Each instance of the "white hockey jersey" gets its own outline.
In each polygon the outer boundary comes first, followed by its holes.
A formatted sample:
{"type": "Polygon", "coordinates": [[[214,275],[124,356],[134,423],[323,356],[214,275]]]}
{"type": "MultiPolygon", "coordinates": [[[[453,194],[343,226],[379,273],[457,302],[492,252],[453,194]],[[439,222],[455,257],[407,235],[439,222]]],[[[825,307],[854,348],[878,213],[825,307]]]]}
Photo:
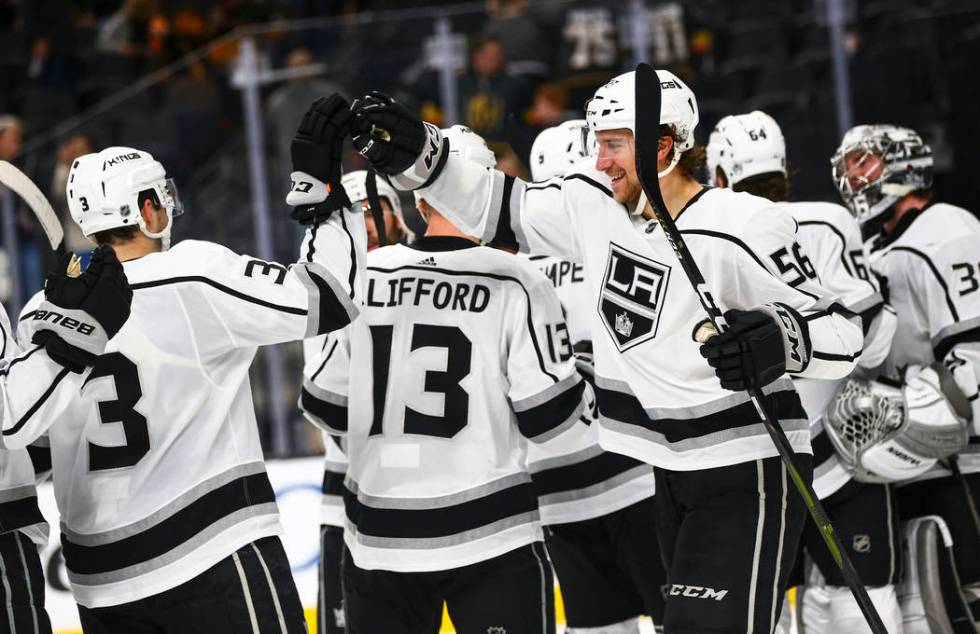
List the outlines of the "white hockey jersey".
{"type": "MultiPolygon", "coordinates": [[[[589,292],[602,447],[669,469],[692,470],[724,466],[778,455],[746,393],[724,391],[714,372],[701,356],[692,333],[705,316],[700,303],[656,221],[631,216],[611,196],[608,177],[594,169],[594,159],[584,159],[565,178],[560,188],[526,186],[522,181],[455,156],[447,156],[438,175],[423,176],[410,170],[391,181],[406,188],[430,181],[419,193],[467,233],[526,252],[561,256],[583,263],[589,292]]],[[[814,354],[801,375],[813,378],[838,378],[850,373],[861,350],[861,330],[835,311],[835,297],[809,279],[794,288],[783,281],[770,255],[795,244],[795,223],[786,213],[764,199],[728,190],[706,189],[691,200],[675,221],[721,310],[746,309],[768,302],[786,303],[807,317],[814,354]]],[[[766,387],[774,409],[795,451],[810,453],[808,421],[788,375],[766,387]]]]}
{"type": "MultiPolygon", "coordinates": [[[[889,350],[897,323],[893,309],[886,304],[880,292],[877,280],[869,269],[859,223],[846,208],[836,204],[821,202],[780,202],[779,206],[789,212],[798,223],[797,238],[802,250],[798,257],[788,251],[780,251],[773,255],[773,261],[784,274],[784,280],[793,285],[803,276],[814,278],[826,289],[837,296],[844,307],[860,316],[864,331],[864,348],[858,364],[866,368],[876,368],[883,362],[889,350]]],[[[793,381],[809,418],[814,457],[814,490],[821,499],[836,491],[850,480],[850,474],[841,464],[830,440],[824,432],[824,414],[834,396],[846,379],[823,380],[800,378],[793,381]]]]}
{"type": "MultiPolygon", "coordinates": [[[[620,454],[603,451],[599,444],[598,427],[591,418],[595,394],[586,386],[588,406],[582,415],[587,425],[579,426],[544,446],[532,444],[528,447],[528,468],[537,494],[542,524],[548,525],[583,521],[609,514],[652,496],[655,491],[655,478],[649,465],[620,454]]],[[[555,257],[531,255],[528,259],[546,275],[554,287],[564,310],[568,331],[567,337],[575,351],[592,353],[589,300],[582,264],[555,257]]]]}
{"type": "MultiPolygon", "coordinates": [[[[215,243],[185,240],[166,251],[123,262],[133,293],[131,316],[84,379],[66,411],[58,420],[29,418],[4,439],[23,446],[45,430],[49,432],[53,461],[53,479],[60,516],[64,558],[76,601],[88,607],[115,605],[140,599],[180,585],[256,539],[282,532],[273,491],[266,474],[247,374],[258,346],[302,339],[347,325],[356,315],[366,249],[362,214],[340,213],[307,234],[300,262],[290,267],[238,255],[215,243]]],[[[26,334],[31,330],[35,298],[26,308],[20,323],[26,334]]]]}
{"type": "Polygon", "coordinates": [[[567,347],[557,336],[565,327],[560,305],[548,280],[525,261],[498,250],[478,246],[464,238],[426,237],[409,246],[395,245],[370,252],[364,310],[356,322],[336,336],[339,345],[326,347],[324,358],[307,363],[300,404],[307,416],[328,432],[344,436],[349,464],[343,492],[346,512],[345,541],[358,567],[406,572],[444,570],[479,562],[542,539],[536,497],[525,467],[527,439],[545,443],[581,422],[583,385],[567,347]]]}
{"type": "MultiPolygon", "coordinates": [[[[38,506],[35,484],[39,473],[49,469],[50,456],[46,448],[33,446],[29,448],[0,450],[0,533],[17,530],[25,534],[41,548],[47,543],[49,528],[38,506]]],[[[25,393],[36,391],[36,377],[20,362],[14,360],[22,354],[5,310],[0,306],[0,375],[0,383],[5,394],[8,389],[25,393]]],[[[40,352],[38,361],[57,372],[63,369],[40,352]]],[[[48,408],[38,414],[42,416],[57,417],[61,413],[48,408]]],[[[11,416],[17,413],[4,408],[4,416],[11,416]]]]}
{"type": "MultiPolygon", "coordinates": [[[[980,381],[980,222],[967,210],[947,204],[935,203],[920,212],[909,212],[901,220],[891,236],[880,236],[871,243],[871,267],[888,280],[889,301],[898,314],[898,326],[884,372],[894,378],[899,378],[903,368],[909,365],[926,365],[939,360],[950,368],[958,384],[973,406],[973,427],[968,448],[960,454],[960,467],[965,472],[980,472],[980,397],[977,392],[980,381]]],[[[938,465],[921,478],[949,475],[948,471],[938,465]]]]}

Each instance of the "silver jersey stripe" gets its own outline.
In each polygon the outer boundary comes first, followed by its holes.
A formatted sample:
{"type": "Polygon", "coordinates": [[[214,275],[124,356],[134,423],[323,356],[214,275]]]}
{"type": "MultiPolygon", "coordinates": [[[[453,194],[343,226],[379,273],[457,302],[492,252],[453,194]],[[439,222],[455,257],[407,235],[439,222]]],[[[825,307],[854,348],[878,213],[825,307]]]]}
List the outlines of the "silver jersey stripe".
{"type": "Polygon", "coordinates": [[[943,340],[960,333],[976,328],[980,328],[980,317],[973,318],[959,321],[942,329],[930,340],[933,347],[937,346],[943,340]]]}
{"type": "MultiPolygon", "coordinates": [[[[574,501],[591,499],[603,494],[631,481],[647,478],[653,480],[653,473],[649,464],[642,464],[631,469],[598,483],[582,488],[555,492],[538,498],[540,506],[546,506],[574,501]]],[[[651,485],[650,495],[654,495],[654,490],[651,485]]]]}
{"type": "Polygon", "coordinates": [[[312,337],[320,333],[320,321],[322,317],[319,313],[322,292],[317,284],[312,280],[311,276],[315,275],[325,282],[333,293],[335,299],[346,313],[350,323],[359,315],[359,308],[355,305],[348,292],[340,282],[323,266],[317,263],[306,262],[294,265],[293,269],[299,278],[307,288],[310,294],[308,312],[310,317],[306,335],[312,337]]]}
{"type": "Polygon", "coordinates": [[[347,470],[347,464],[338,462],[330,461],[325,461],[324,471],[336,474],[345,474],[347,470]]]}
{"type": "Polygon", "coordinates": [[[120,569],[102,573],[80,574],[68,570],[68,577],[72,583],[89,586],[94,586],[119,582],[137,577],[159,569],[192,554],[196,550],[219,534],[236,525],[260,516],[278,516],[278,507],[274,501],[264,504],[249,506],[224,517],[170,551],[152,559],[120,569]]]}
{"type": "Polygon", "coordinates": [[[502,205],[505,180],[505,176],[501,171],[492,170],[492,181],[488,212],[486,218],[486,223],[482,238],[487,242],[491,241],[496,235],[500,218],[501,207],[502,205]]]}
{"type": "MultiPolygon", "coordinates": [[[[704,417],[750,402],[750,398],[747,392],[740,392],[727,395],[715,400],[692,406],[672,408],[644,407],[644,411],[649,419],[696,419],[704,417]]],[[[627,382],[607,378],[596,375],[596,384],[603,389],[620,392],[633,398],[637,398],[627,382]]],[[[791,378],[782,377],[762,389],[766,395],[782,391],[795,391],[791,378]]]]}
{"type": "Polygon", "coordinates": [[[530,476],[525,472],[511,474],[470,489],[442,496],[419,498],[394,498],[375,496],[361,492],[356,482],[348,477],[345,483],[346,488],[357,497],[358,503],[376,509],[403,510],[425,510],[450,507],[488,496],[500,491],[531,482],[530,476]]]}
{"type": "Polygon", "coordinates": [[[79,533],[69,528],[62,522],[61,527],[62,534],[76,545],[90,547],[99,546],[119,541],[143,532],[177,513],[206,494],[242,477],[265,472],[264,462],[258,461],[238,465],[207,480],[193,487],[162,508],[140,520],[126,526],[98,533],[79,533]]]}
{"type": "Polygon", "coordinates": [[[544,433],[536,435],[529,439],[536,443],[544,443],[557,437],[578,423],[584,409],[584,403],[580,401],[574,410],[565,421],[544,433]]]}
{"type": "MultiPolygon", "coordinates": [[[[600,414],[599,420],[603,426],[611,431],[626,435],[638,437],[653,443],[667,447],[673,452],[681,452],[705,448],[734,440],[752,437],[768,437],[768,433],[762,423],[721,430],[716,432],[682,440],[674,443],[668,442],[663,434],[648,429],[639,425],[625,423],[605,417],[600,414]]],[[[808,430],[809,424],[806,419],[780,419],[780,426],[787,433],[808,430]]]]}
{"type": "Polygon", "coordinates": [[[862,313],[872,307],[884,302],[884,300],[880,293],[876,292],[872,295],[857,301],[847,307],[850,311],[858,314],[862,313]]]}
{"type": "Polygon", "coordinates": [[[552,469],[579,463],[595,457],[605,452],[599,444],[593,444],[583,449],[567,454],[544,459],[527,464],[528,471],[533,474],[552,469]]]}
{"type": "Polygon", "coordinates": [[[303,384],[303,388],[316,398],[322,401],[341,407],[348,407],[348,397],[327,390],[315,384],[307,378],[304,378],[303,384]]]}
{"type": "Polygon", "coordinates": [[[356,527],[347,521],[347,530],[353,534],[358,544],[373,548],[419,550],[425,550],[445,548],[467,543],[488,537],[512,528],[528,525],[533,526],[540,522],[539,512],[536,510],[512,516],[487,525],[452,535],[435,538],[394,538],[363,535],[356,532],[356,527]]]}
{"type": "Polygon", "coordinates": [[[529,249],[527,239],[523,229],[522,223],[523,203],[526,192],[525,187],[525,182],[515,179],[511,195],[510,208],[510,220],[511,228],[517,240],[520,253],[528,253],[529,249]]]}
{"type": "Polygon", "coordinates": [[[576,386],[582,379],[577,373],[573,373],[564,379],[547,387],[546,389],[538,393],[516,401],[512,401],[512,409],[516,412],[522,412],[533,408],[549,401],[567,390],[576,386]]]}
{"type": "Polygon", "coordinates": [[[36,488],[32,485],[26,485],[24,486],[14,487],[0,491],[0,503],[6,503],[36,496],[36,488]]]}

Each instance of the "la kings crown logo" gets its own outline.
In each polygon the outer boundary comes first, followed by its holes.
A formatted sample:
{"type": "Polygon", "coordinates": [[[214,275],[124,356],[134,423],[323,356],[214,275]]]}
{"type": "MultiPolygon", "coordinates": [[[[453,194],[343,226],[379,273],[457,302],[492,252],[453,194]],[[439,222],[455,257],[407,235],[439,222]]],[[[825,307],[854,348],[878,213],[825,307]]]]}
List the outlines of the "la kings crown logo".
{"type": "Polygon", "coordinates": [[[621,352],[653,338],[656,334],[662,305],[665,295],[670,273],[670,267],[627,250],[614,243],[610,243],[609,255],[600,293],[598,309],[607,330],[621,352]]]}

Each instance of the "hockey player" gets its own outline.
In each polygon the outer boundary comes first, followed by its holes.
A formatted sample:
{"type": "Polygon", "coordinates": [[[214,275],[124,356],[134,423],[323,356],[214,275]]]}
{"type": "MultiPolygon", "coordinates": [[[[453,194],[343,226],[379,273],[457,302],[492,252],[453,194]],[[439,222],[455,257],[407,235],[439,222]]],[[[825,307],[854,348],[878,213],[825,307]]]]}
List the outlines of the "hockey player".
{"type": "MultiPolygon", "coordinates": [[[[625,634],[638,632],[638,615],[649,614],[657,625],[662,622],[664,608],[663,587],[667,579],[656,542],[653,503],[655,481],[651,466],[624,455],[603,451],[598,443],[597,425],[589,425],[565,436],[561,447],[529,447],[528,468],[538,494],[545,539],[561,588],[569,633],[625,634]]],[[[556,257],[530,256],[530,260],[551,280],[565,311],[569,338],[583,375],[591,376],[592,349],[589,313],[590,304],[582,264],[556,257]]],[[[588,126],[585,120],[573,120],[541,132],[532,145],[530,164],[534,181],[528,188],[560,188],[563,175],[590,153],[588,126]]]]}
{"type": "MultiPolygon", "coordinates": [[[[39,308],[45,316],[37,322],[36,340],[20,347],[5,312],[0,306],[0,385],[5,434],[28,415],[56,419],[62,416],[66,400],[49,398],[53,391],[76,392],[81,383],[80,372],[91,364],[128,317],[132,295],[122,267],[109,246],[95,251],[86,272],[77,270],[67,273],[68,258],[61,258],[57,269],[47,277],[44,301],[39,308]]],[[[39,551],[48,540],[48,526],[38,507],[35,481],[50,470],[50,454],[42,447],[0,450],[0,574],[4,580],[0,588],[0,601],[8,608],[0,613],[0,632],[51,633],[51,622],[45,610],[45,585],[39,551]]]]}
{"type": "Polygon", "coordinates": [[[400,189],[418,189],[426,201],[449,214],[458,227],[485,240],[535,253],[563,256],[582,262],[593,307],[591,329],[594,350],[601,446],[655,465],[658,532],[670,582],[664,624],[666,631],[768,632],[774,628],[788,569],[803,528],[805,508],[743,388],[750,385],[764,388],[808,478],[810,445],[806,417],[788,375],[835,379],[849,374],[861,349],[861,331],[838,312],[826,291],[809,279],[795,288],[783,282],[766,255],[796,242],[792,218],[767,201],[744,193],[704,188],[692,177],[704,155],[692,137],[698,119],[695,95],[673,74],[658,70],[662,88],[661,134],[658,157],[663,196],[705,277],[712,296],[726,312],[730,329],[701,347],[692,336],[706,316],[643,196],[634,161],[635,98],[634,73],[624,73],[597,90],[585,117],[598,138],[599,155],[576,166],[558,188],[528,190],[524,182],[449,155],[439,131],[384,94],[373,93],[354,103],[354,114],[375,128],[362,124],[354,138],[355,146],[400,189]]]}
{"type": "MultiPolygon", "coordinates": [[[[330,433],[344,435],[349,463],[343,493],[346,511],[344,589],[347,631],[353,634],[418,634],[438,628],[444,600],[459,634],[549,634],[554,632],[553,579],[543,545],[536,498],[525,464],[527,442],[557,441],[563,432],[581,423],[583,384],[575,369],[558,300],[547,279],[525,261],[484,246],[451,225],[440,211],[421,199],[419,207],[428,224],[426,235],[410,246],[399,245],[378,249],[369,255],[365,305],[360,319],[342,332],[319,365],[309,364],[300,403],[308,416],[330,433]]],[[[457,155],[491,154],[481,138],[460,126],[444,131],[457,155]]]]}
{"type": "MultiPolygon", "coordinates": [[[[706,146],[708,174],[714,185],[767,198],[789,212],[798,223],[797,243],[767,255],[780,270],[785,281],[793,286],[808,278],[819,280],[822,286],[836,294],[844,306],[861,317],[865,332],[864,347],[858,366],[870,370],[879,366],[887,355],[896,326],[895,314],[885,303],[867,267],[860,226],[846,208],[827,202],[788,202],[790,185],[786,167],[786,151],[783,133],[774,119],[762,111],[724,117],[715,127],[706,146]]],[[[863,483],[851,478],[851,473],[838,458],[834,446],[824,431],[826,409],[845,381],[801,379],[794,382],[809,417],[814,453],[814,485],[856,569],[889,632],[902,632],[902,618],[894,586],[900,569],[901,545],[892,485],[863,483]]],[[[814,525],[808,523],[804,532],[804,544],[829,586],[818,590],[829,602],[825,632],[861,632],[870,631],[838,568],[814,525]]]]}
{"type": "MultiPolygon", "coordinates": [[[[937,362],[945,365],[955,380],[942,383],[943,390],[933,390],[933,399],[948,406],[934,409],[937,418],[926,423],[940,424],[955,411],[954,402],[965,397],[973,410],[968,446],[959,454],[958,463],[966,482],[953,477],[942,461],[916,480],[899,488],[899,508],[903,518],[930,515],[941,516],[951,531],[956,566],[975,615],[980,614],[980,532],[976,512],[980,481],[980,439],[977,432],[980,419],[980,283],[977,247],[980,242],[980,224],[968,210],[932,200],[932,151],[914,130],[888,125],[862,125],[848,130],[832,160],[834,181],[843,199],[861,224],[870,243],[871,268],[887,280],[891,304],[898,313],[898,329],[882,373],[893,379],[915,384],[917,377],[937,377],[937,372],[927,366],[937,362]]],[[[932,462],[922,459],[918,463],[927,466],[932,462]]]]}
{"type": "MultiPolygon", "coordinates": [[[[383,178],[377,178],[377,184],[378,194],[383,213],[387,243],[394,244],[405,241],[411,242],[415,237],[405,223],[399,195],[383,178]]],[[[368,251],[372,250],[380,245],[368,197],[366,181],[368,173],[365,169],[346,173],[342,178],[342,184],[353,204],[355,209],[360,208],[364,213],[368,242],[368,251]]]]}
{"type": "MultiPolygon", "coordinates": [[[[163,166],[142,150],[115,147],[81,157],[72,165],[67,190],[70,213],[85,235],[115,248],[134,292],[131,318],[95,363],[67,412],[57,420],[28,416],[4,438],[9,445],[23,446],[47,430],[52,447],[55,493],[62,521],[63,554],[85,634],[108,632],[305,632],[306,624],[280,538],[281,529],[274,494],[266,474],[248,383],[248,370],[258,346],[305,338],[345,326],[356,316],[365,247],[363,214],[351,212],[340,182],[340,151],[350,116],[347,102],[337,95],[314,103],[293,139],[293,189],[286,201],[295,206],[293,217],[309,225],[300,262],[290,267],[236,254],[214,243],[186,240],[168,249],[171,221],[182,208],[163,166]]],[[[34,300],[20,322],[27,333],[39,319],[34,300]]]]}

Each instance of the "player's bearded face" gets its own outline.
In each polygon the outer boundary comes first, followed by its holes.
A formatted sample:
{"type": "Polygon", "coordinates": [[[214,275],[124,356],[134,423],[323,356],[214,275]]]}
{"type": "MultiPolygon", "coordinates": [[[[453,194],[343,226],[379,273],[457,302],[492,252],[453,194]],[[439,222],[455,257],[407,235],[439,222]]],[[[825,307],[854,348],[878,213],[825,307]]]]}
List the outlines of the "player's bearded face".
{"type": "Polygon", "coordinates": [[[600,131],[595,134],[599,150],[596,165],[596,169],[605,173],[611,179],[613,196],[615,200],[631,209],[638,203],[642,190],[636,171],[635,162],[635,146],[632,132],[626,128],[621,130],[600,131]]]}
{"type": "MultiPolygon", "coordinates": [[[[402,237],[401,230],[396,218],[388,204],[386,199],[380,200],[383,211],[387,240],[388,244],[394,244],[400,241],[402,237]]],[[[378,235],[373,216],[370,210],[370,206],[368,200],[362,200],[359,204],[365,215],[365,225],[368,241],[368,250],[374,249],[380,245],[378,235]]]]}

